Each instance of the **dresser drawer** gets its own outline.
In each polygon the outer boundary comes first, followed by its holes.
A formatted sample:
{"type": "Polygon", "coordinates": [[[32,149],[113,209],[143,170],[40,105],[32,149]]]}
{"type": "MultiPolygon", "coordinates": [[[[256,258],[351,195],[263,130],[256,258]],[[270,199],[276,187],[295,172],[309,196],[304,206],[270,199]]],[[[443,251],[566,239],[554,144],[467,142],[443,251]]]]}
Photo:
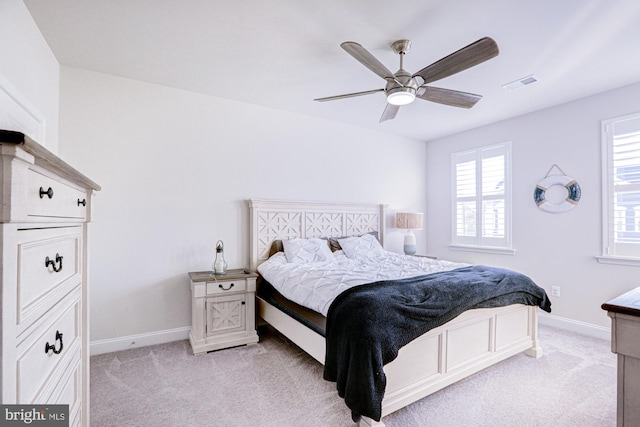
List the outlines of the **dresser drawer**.
{"type": "Polygon", "coordinates": [[[53,176],[47,176],[31,168],[28,173],[27,216],[62,218],[69,218],[86,219],[87,203],[86,193],[75,188],[65,183],[53,176]]]}
{"type": "Polygon", "coordinates": [[[615,314],[613,326],[615,332],[613,336],[616,353],[635,358],[640,360],[640,318],[622,314],[615,314]]]}
{"type": "Polygon", "coordinates": [[[74,357],[78,355],[81,349],[81,319],[82,313],[80,296],[81,292],[79,287],[72,294],[43,318],[44,324],[35,328],[17,347],[16,376],[16,391],[17,403],[24,404],[38,402],[48,398],[52,395],[71,364],[74,357]]]}
{"type": "Polygon", "coordinates": [[[76,351],[68,369],[65,370],[65,373],[56,387],[51,397],[47,399],[44,403],[62,404],[69,405],[69,426],[81,425],[81,414],[80,410],[82,405],[82,365],[80,351],[76,351]]]}
{"type": "Polygon", "coordinates": [[[247,286],[246,279],[240,279],[236,280],[218,280],[214,282],[207,282],[207,295],[225,294],[239,292],[246,292],[247,286]]]}
{"type": "Polygon", "coordinates": [[[17,314],[18,334],[40,317],[82,281],[81,261],[82,245],[82,226],[18,230],[17,260],[18,298],[17,314]]]}

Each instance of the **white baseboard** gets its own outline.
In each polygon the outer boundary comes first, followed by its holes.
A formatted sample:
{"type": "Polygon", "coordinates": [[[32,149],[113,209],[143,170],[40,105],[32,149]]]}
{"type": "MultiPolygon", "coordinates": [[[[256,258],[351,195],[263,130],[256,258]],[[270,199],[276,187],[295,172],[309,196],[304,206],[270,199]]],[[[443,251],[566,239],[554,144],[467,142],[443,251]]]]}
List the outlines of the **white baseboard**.
{"type": "Polygon", "coordinates": [[[597,338],[611,340],[611,330],[610,328],[579,321],[544,313],[539,313],[538,316],[539,324],[551,326],[597,338]]]}
{"type": "Polygon", "coordinates": [[[188,339],[191,326],[179,328],[121,337],[110,339],[94,341],[90,341],[90,356],[107,353],[152,345],[181,340],[188,339]]]}

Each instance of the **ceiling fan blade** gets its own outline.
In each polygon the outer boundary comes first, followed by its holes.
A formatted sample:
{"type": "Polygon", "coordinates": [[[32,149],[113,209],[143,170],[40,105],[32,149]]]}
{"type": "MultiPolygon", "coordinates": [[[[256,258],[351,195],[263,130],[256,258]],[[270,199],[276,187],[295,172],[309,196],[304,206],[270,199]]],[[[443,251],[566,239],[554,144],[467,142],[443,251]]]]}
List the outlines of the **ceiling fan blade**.
{"type": "Polygon", "coordinates": [[[492,58],[499,54],[499,49],[495,41],[489,37],[485,37],[447,56],[415,73],[414,77],[419,76],[424,80],[424,84],[439,80],[479,64],[492,58]]]}
{"type": "Polygon", "coordinates": [[[396,117],[397,113],[399,110],[400,106],[387,103],[379,122],[381,123],[385,121],[394,119],[396,117]]]}
{"type": "Polygon", "coordinates": [[[322,102],[347,98],[365,95],[371,94],[384,91],[384,89],[380,88],[382,89],[378,89],[372,90],[359,92],[339,95],[320,98],[317,98],[313,100],[315,101],[322,102]]]}
{"type": "Polygon", "coordinates": [[[467,108],[473,107],[482,97],[481,95],[429,86],[425,86],[418,89],[416,96],[421,99],[447,105],[456,107],[467,108]]]}
{"type": "Polygon", "coordinates": [[[384,65],[363,47],[359,43],[348,41],[342,43],[340,46],[348,53],[365,66],[384,79],[395,79],[394,74],[384,65]]]}

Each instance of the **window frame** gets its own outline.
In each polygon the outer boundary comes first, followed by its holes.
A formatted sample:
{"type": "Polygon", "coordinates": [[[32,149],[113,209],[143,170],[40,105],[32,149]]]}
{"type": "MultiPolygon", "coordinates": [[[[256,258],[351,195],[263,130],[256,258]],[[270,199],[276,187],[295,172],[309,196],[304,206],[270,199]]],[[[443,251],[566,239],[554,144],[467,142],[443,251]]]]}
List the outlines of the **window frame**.
{"type": "MultiPolygon", "coordinates": [[[[623,122],[629,120],[640,120],[640,112],[632,114],[613,118],[601,121],[601,154],[602,200],[602,240],[601,255],[596,257],[600,263],[634,266],[640,266],[640,243],[637,243],[637,255],[620,254],[616,249],[614,231],[612,225],[615,221],[615,211],[613,202],[613,193],[615,195],[613,173],[613,155],[614,127],[615,123],[623,122]]],[[[636,245],[634,242],[630,245],[636,245]]]]}
{"type": "Polygon", "coordinates": [[[451,242],[448,248],[455,250],[512,255],[516,254],[512,246],[512,177],[511,173],[512,163],[512,145],[510,141],[484,146],[451,154],[451,242]],[[504,237],[498,238],[483,236],[482,206],[483,202],[492,198],[482,192],[482,183],[483,169],[477,165],[482,165],[482,159],[493,157],[484,155],[493,151],[499,151],[504,157],[504,197],[499,198],[504,201],[504,237]],[[458,229],[457,206],[459,201],[457,179],[457,165],[471,160],[475,161],[475,195],[466,199],[475,203],[476,215],[475,236],[461,236],[457,234],[458,229]]]}

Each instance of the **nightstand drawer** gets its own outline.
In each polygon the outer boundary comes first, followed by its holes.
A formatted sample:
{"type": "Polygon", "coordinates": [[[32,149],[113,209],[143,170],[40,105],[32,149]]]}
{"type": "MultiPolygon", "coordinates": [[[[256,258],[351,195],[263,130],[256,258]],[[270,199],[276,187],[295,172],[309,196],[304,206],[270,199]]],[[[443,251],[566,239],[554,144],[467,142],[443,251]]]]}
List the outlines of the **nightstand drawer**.
{"type": "Polygon", "coordinates": [[[28,336],[17,346],[16,377],[16,389],[17,403],[23,404],[40,401],[49,397],[66,371],[67,366],[80,350],[81,317],[82,313],[79,287],[66,300],[44,317],[47,317],[47,322],[33,328],[28,336]]]}
{"type": "Polygon", "coordinates": [[[245,279],[240,279],[236,280],[218,280],[214,282],[207,282],[207,295],[212,295],[229,293],[240,292],[246,292],[247,288],[247,284],[245,279]]]}
{"type": "Polygon", "coordinates": [[[30,169],[28,175],[27,216],[86,219],[87,204],[86,193],[68,185],[52,177],[46,176],[37,171],[30,169]]]}
{"type": "Polygon", "coordinates": [[[18,293],[17,322],[19,326],[18,334],[22,332],[27,326],[40,317],[82,281],[81,261],[82,245],[82,226],[18,230],[17,264],[18,293]]]}

